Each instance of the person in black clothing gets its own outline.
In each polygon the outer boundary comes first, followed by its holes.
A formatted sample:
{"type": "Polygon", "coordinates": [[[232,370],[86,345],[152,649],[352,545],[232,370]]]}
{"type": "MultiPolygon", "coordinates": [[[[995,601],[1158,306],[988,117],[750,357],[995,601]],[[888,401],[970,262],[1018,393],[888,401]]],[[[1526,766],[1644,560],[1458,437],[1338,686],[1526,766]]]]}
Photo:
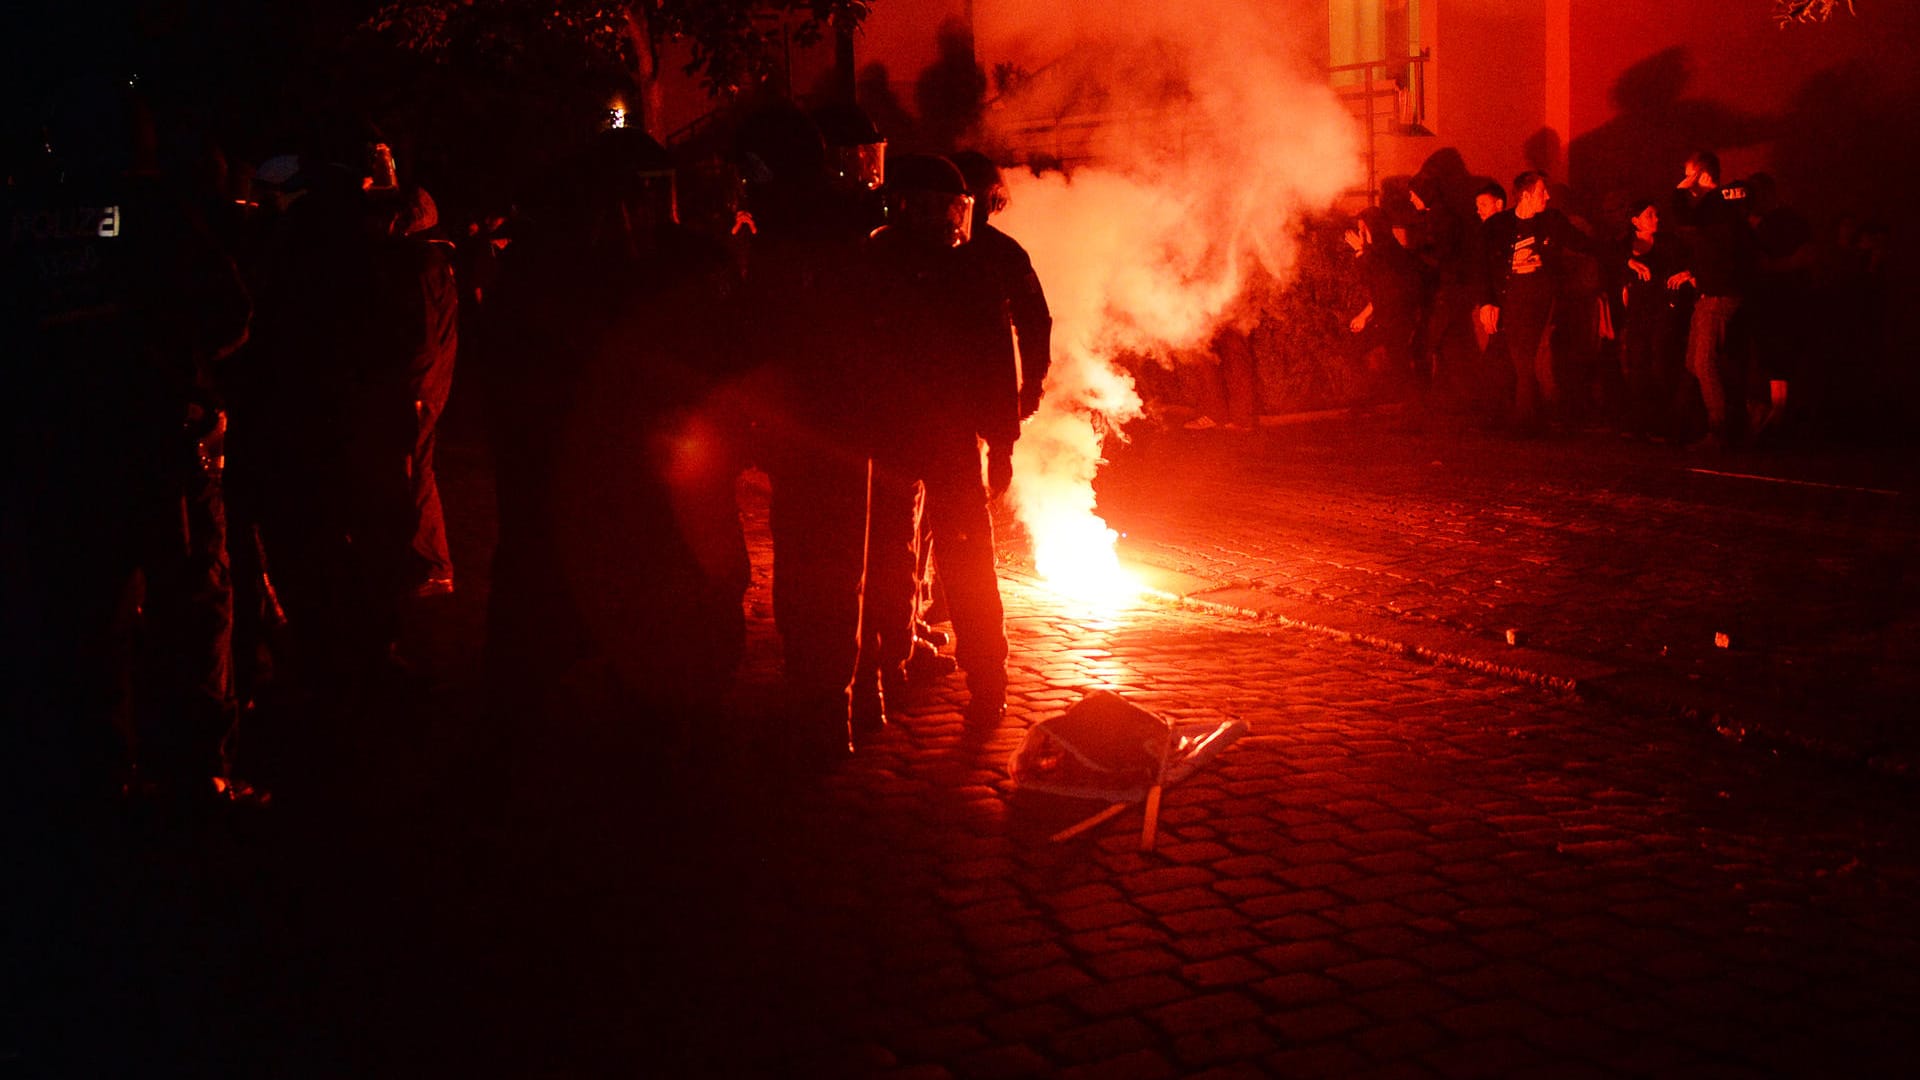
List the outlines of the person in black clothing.
{"type": "MultiPolygon", "coordinates": [[[[1050,361],[1052,318],[1040,281],[1026,252],[1017,241],[988,223],[991,215],[1005,209],[1009,201],[1001,171],[985,154],[966,150],[952,157],[974,197],[972,243],[980,264],[1003,301],[1006,319],[1012,327],[1018,358],[1008,373],[1017,383],[1022,421],[1037,411],[1050,361]]],[[[937,652],[945,637],[930,627],[946,606],[933,573],[933,539],[926,528],[932,519],[922,513],[917,533],[915,641],[905,667],[907,685],[937,679],[954,670],[955,660],[937,652]]],[[[906,689],[877,638],[869,636],[862,643],[884,676],[892,675],[893,692],[906,689]]],[[[875,712],[873,698],[863,690],[866,700],[857,703],[870,718],[875,712]]],[[[1009,480],[995,476],[995,492],[1005,488],[1009,480]]],[[[1010,461],[995,460],[995,468],[1010,469],[1010,461]]],[[[870,628],[884,620],[869,620],[870,628]]]]}
{"type": "Polygon", "coordinates": [[[375,133],[352,124],[327,133],[302,159],[302,195],[288,206],[259,273],[253,384],[255,450],[263,468],[260,532],[295,649],[317,688],[331,694],[381,693],[405,671],[395,656],[412,518],[407,467],[415,446],[415,411],[408,383],[414,343],[406,330],[409,292],[394,283],[394,224],[401,210],[394,193],[374,186],[375,173],[392,165],[375,133]]]}
{"type": "Polygon", "coordinates": [[[1001,170],[983,153],[963,150],[951,159],[961,171],[975,200],[971,243],[977,246],[974,254],[988,266],[1003,296],[1017,346],[1021,420],[1031,416],[1039,407],[1051,358],[1052,315],[1040,280],[1025,249],[1017,241],[990,223],[991,216],[1005,210],[1010,202],[1001,170]]]}
{"type": "Polygon", "coordinates": [[[1414,341],[1420,317],[1423,287],[1418,263],[1395,237],[1382,211],[1371,207],[1355,218],[1343,236],[1356,255],[1361,282],[1368,298],[1366,306],[1349,321],[1349,329],[1355,336],[1354,354],[1364,362],[1377,350],[1384,351],[1384,371],[1378,381],[1377,395],[1391,395],[1414,377],[1414,341]]]}
{"type": "Polygon", "coordinates": [[[1708,442],[1727,447],[1743,433],[1744,374],[1736,371],[1727,346],[1729,328],[1749,288],[1754,258],[1744,207],[1727,197],[1720,184],[1720,162],[1713,152],[1699,150],[1686,161],[1684,175],[1674,191],[1674,216],[1687,252],[1685,266],[1667,279],[1669,288],[1693,287],[1697,293],[1689,328],[1685,367],[1697,382],[1708,417],[1708,442]]]}
{"type": "Polygon", "coordinates": [[[727,374],[720,330],[732,264],[724,250],[673,221],[673,169],[664,149],[638,129],[618,128],[597,135],[548,189],[533,198],[490,307],[486,348],[500,520],[486,650],[497,715],[520,726],[548,717],[569,671],[586,662],[603,663],[616,675],[621,711],[645,721],[640,729],[682,747],[697,719],[714,710],[744,649],[745,546],[732,486],[739,469],[737,439],[714,418],[712,396],[727,374]]]}
{"type": "Polygon", "coordinates": [[[1622,376],[1627,396],[1625,415],[1629,430],[1637,434],[1665,437],[1673,433],[1673,405],[1680,380],[1682,331],[1689,313],[1686,294],[1667,288],[1666,281],[1683,266],[1684,256],[1672,232],[1661,230],[1658,205],[1651,199],[1637,202],[1631,218],[1632,233],[1623,240],[1615,261],[1623,271],[1621,293],[1623,316],[1620,339],[1622,376]]]}
{"type": "Polygon", "coordinates": [[[9,395],[0,481],[0,617],[7,653],[0,697],[0,792],[35,809],[6,815],[9,822],[38,822],[47,808],[103,802],[133,782],[132,789],[198,801],[230,799],[241,790],[229,774],[228,741],[236,720],[230,649],[232,614],[221,481],[222,363],[247,337],[251,304],[233,265],[157,174],[152,124],[142,103],[112,79],[81,80],[56,100],[37,162],[0,194],[8,226],[0,263],[0,372],[9,395]]]}
{"type": "Polygon", "coordinates": [[[1011,476],[1011,455],[1020,420],[1004,285],[970,242],[974,207],[962,174],[945,158],[913,156],[895,162],[888,186],[889,225],[875,233],[865,248],[862,279],[872,290],[863,310],[872,385],[879,399],[902,407],[876,414],[865,617],[877,621],[879,638],[901,643],[889,656],[901,656],[913,637],[913,486],[924,484],[925,513],[956,636],[955,654],[971,691],[967,717],[976,726],[997,723],[1004,710],[1008,648],[996,572],[987,486],[982,483],[980,443],[984,440],[993,493],[1003,491],[1011,476]]]}
{"type": "Polygon", "coordinates": [[[1755,427],[1755,438],[1777,437],[1788,414],[1791,385],[1803,379],[1814,339],[1813,316],[1817,254],[1811,224],[1797,210],[1781,203],[1774,177],[1763,172],[1747,178],[1747,215],[1759,256],[1750,324],[1758,373],[1768,382],[1768,399],[1755,427]]]}
{"type": "Polygon", "coordinates": [[[792,717],[785,733],[797,755],[815,760],[843,757],[852,751],[850,695],[858,657],[874,396],[859,364],[862,349],[853,332],[860,303],[851,270],[871,227],[845,197],[828,189],[826,146],[815,123],[791,104],[776,103],[747,116],[736,136],[755,231],[737,307],[748,371],[740,391],[754,436],[753,456],[772,482],[769,521],[774,547],[773,599],[792,717]]]}
{"type": "Polygon", "coordinates": [[[885,181],[887,140],[864,110],[849,102],[834,102],[817,109],[810,115],[825,142],[827,183],[834,196],[819,209],[835,220],[835,227],[866,236],[885,222],[882,187],[885,181]]]}
{"type": "Polygon", "coordinates": [[[454,577],[434,460],[439,420],[451,392],[458,341],[459,303],[454,271],[454,246],[440,230],[437,207],[428,192],[416,186],[406,193],[406,201],[393,230],[398,241],[392,248],[392,287],[403,306],[402,330],[409,344],[408,380],[415,416],[414,444],[407,470],[412,498],[410,582],[417,596],[443,595],[453,591],[454,577]]]}
{"type": "Polygon", "coordinates": [[[1477,314],[1483,329],[1502,336],[1516,377],[1511,421],[1522,433],[1539,429],[1542,402],[1551,407],[1559,401],[1549,337],[1562,287],[1562,251],[1589,249],[1589,242],[1564,215],[1548,206],[1550,194],[1546,175],[1531,171],[1520,174],[1513,184],[1514,207],[1487,220],[1487,252],[1477,314]]]}
{"type": "Polygon", "coordinates": [[[1421,339],[1424,355],[1415,362],[1430,372],[1436,395],[1445,407],[1457,409],[1471,397],[1473,384],[1472,313],[1473,304],[1472,283],[1480,251],[1478,220],[1464,221],[1437,185],[1429,185],[1426,197],[1421,195],[1418,185],[1409,193],[1422,220],[1434,286],[1421,339]]]}

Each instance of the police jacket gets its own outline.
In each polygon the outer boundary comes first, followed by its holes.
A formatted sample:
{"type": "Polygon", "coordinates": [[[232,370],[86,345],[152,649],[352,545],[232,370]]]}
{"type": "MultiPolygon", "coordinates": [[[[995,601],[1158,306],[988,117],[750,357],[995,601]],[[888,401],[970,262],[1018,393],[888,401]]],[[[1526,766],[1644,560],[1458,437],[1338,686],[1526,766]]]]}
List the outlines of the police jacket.
{"type": "Polygon", "coordinates": [[[1019,411],[1012,339],[1005,303],[984,249],[970,243],[952,249],[922,247],[894,228],[883,228],[874,234],[863,253],[865,363],[875,404],[873,433],[880,453],[930,445],[971,452],[975,435],[998,447],[1010,447],[1019,434],[1019,411]]]}
{"type": "Polygon", "coordinates": [[[154,177],[124,176],[78,182],[29,184],[0,192],[8,227],[0,275],[0,374],[9,395],[8,464],[36,468],[82,466],[75,454],[115,469],[150,461],[191,443],[189,424],[218,405],[212,367],[246,339],[251,306],[231,263],[199,226],[195,216],[154,177]]]}
{"type": "Polygon", "coordinates": [[[969,246],[996,278],[998,289],[1004,297],[1007,317],[1016,333],[1019,357],[1020,386],[1035,400],[1050,367],[1052,316],[1040,281],[1027,252],[1017,241],[989,223],[978,223],[969,246]]]}

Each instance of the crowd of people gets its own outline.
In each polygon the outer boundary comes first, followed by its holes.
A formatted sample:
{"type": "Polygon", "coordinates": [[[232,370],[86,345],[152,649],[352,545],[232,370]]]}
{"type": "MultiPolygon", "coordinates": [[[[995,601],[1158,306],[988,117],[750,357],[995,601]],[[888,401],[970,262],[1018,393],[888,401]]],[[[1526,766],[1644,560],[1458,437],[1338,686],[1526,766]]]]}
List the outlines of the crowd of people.
{"type": "Polygon", "coordinates": [[[987,219],[1007,202],[998,169],[984,154],[896,155],[857,107],[765,103],[743,115],[726,151],[680,161],[640,129],[605,122],[503,210],[449,235],[432,199],[368,124],[317,129],[233,183],[216,148],[163,168],[163,135],[131,89],[104,85],[62,103],[8,173],[5,326],[10,384],[4,549],[7,640],[5,787],[13,796],[131,796],[219,805],[261,799],[230,760],[236,721],[271,688],[306,702],[301,716],[324,723],[405,691],[414,674],[397,644],[404,610],[457,589],[433,467],[439,420],[458,368],[462,394],[482,403],[499,508],[485,644],[486,711],[503,751],[542,735],[562,688],[584,671],[607,672],[627,715],[674,745],[717,710],[742,655],[749,569],[735,482],[751,466],[771,478],[775,608],[789,701],[776,733],[794,761],[831,762],[887,721],[887,701],[962,670],[971,724],[993,726],[1004,712],[1007,656],[988,502],[1010,483],[1012,446],[1046,376],[1051,318],[1028,256],[987,219]],[[954,628],[952,651],[928,622],[935,604],[954,628]]]}
{"type": "MultiPolygon", "coordinates": [[[[110,85],[67,96],[7,169],[4,319],[10,409],[0,559],[6,579],[8,792],[121,792],[224,803],[256,797],[229,760],[235,723],[269,687],[296,687],[311,717],[343,716],[404,690],[414,675],[398,644],[405,609],[457,589],[435,472],[436,441],[455,375],[484,412],[498,514],[484,659],[489,727],[509,754],[584,671],[605,672],[622,709],[680,746],[718,709],[744,651],[748,559],[735,482],[750,467],[770,478],[774,608],[789,699],[778,732],[794,760],[833,760],[886,722],[888,703],[961,670],[973,725],[996,725],[1005,706],[1007,655],[989,504],[1010,485],[1012,451],[1049,370],[1051,315],[1027,252],[991,224],[1008,191],[987,154],[897,155],[858,107],[767,102],[741,114],[722,149],[679,159],[639,129],[605,122],[503,209],[449,231],[430,197],[368,124],[327,125],[236,176],[211,143],[163,160],[164,137],[130,87],[110,85]]],[[[1544,173],[1463,188],[1464,167],[1395,185],[1344,229],[1364,306],[1345,320],[1353,346],[1388,386],[1528,434],[1604,418],[1651,438],[1732,446],[1777,435],[1837,351],[1858,344],[1874,313],[1817,311],[1876,270],[1872,230],[1823,246],[1764,174],[1729,183],[1710,151],[1688,157],[1670,193],[1612,207],[1618,231],[1567,217],[1544,173]]]]}
{"type": "Polygon", "coordinates": [[[1768,443],[1839,419],[1869,380],[1854,374],[1874,352],[1885,230],[1839,221],[1831,238],[1820,238],[1806,216],[1784,204],[1769,173],[1729,181],[1715,152],[1701,149],[1676,166],[1677,183],[1665,192],[1634,197],[1616,193],[1589,217],[1571,217],[1552,204],[1569,194],[1540,171],[1522,172],[1507,189],[1495,181],[1464,189],[1465,169],[1443,151],[1418,175],[1386,187],[1379,204],[1352,218],[1345,231],[1366,305],[1351,319],[1352,354],[1375,373],[1374,395],[1402,395],[1527,436],[1559,427],[1603,424],[1656,440],[1724,449],[1768,443]]]}

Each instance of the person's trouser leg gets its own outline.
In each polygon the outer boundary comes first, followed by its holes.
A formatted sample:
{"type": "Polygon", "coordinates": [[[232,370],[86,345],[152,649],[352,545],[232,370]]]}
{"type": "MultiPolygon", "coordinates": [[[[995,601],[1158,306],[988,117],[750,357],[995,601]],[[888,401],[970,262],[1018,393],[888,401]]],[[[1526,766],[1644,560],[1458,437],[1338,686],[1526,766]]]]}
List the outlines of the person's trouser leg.
{"type": "Polygon", "coordinates": [[[928,478],[926,511],[935,541],[935,559],[946,594],[955,634],[955,656],[973,689],[1004,688],[1008,647],[1004,624],[1004,611],[998,584],[991,517],[976,448],[971,455],[956,454],[936,468],[928,478]]]}
{"type": "Polygon", "coordinates": [[[868,504],[865,565],[860,616],[860,673],[864,679],[873,673],[898,671],[912,654],[916,608],[920,490],[918,481],[905,466],[876,460],[872,470],[868,504]]]}
{"type": "Polygon", "coordinates": [[[770,527],[774,545],[774,603],[776,624],[782,637],[786,680],[796,698],[846,700],[855,669],[859,640],[860,590],[864,559],[868,470],[866,458],[831,452],[806,460],[784,460],[771,465],[770,527]]]}
{"type": "Polygon", "coordinates": [[[1625,419],[1630,430],[1637,433],[1651,433],[1657,429],[1656,404],[1663,398],[1656,380],[1653,350],[1656,333],[1653,316],[1629,316],[1620,344],[1620,361],[1621,375],[1626,394],[1625,419]]]}
{"type": "Polygon", "coordinates": [[[238,715],[234,701],[232,653],[233,607],[224,510],[219,477],[201,474],[188,477],[182,489],[157,506],[141,561],[146,582],[144,690],[136,716],[138,761],[147,778],[165,783],[192,784],[227,775],[227,746],[238,715]]]}
{"type": "Polygon", "coordinates": [[[1555,306],[1555,299],[1550,288],[1515,285],[1511,290],[1500,315],[1502,332],[1515,375],[1515,389],[1512,418],[1517,425],[1530,428],[1539,422],[1542,396],[1549,396],[1552,388],[1551,353],[1547,347],[1555,306]]]}
{"type": "Polygon", "coordinates": [[[415,445],[410,464],[410,483],[414,525],[411,547],[422,578],[451,580],[453,572],[435,466],[439,410],[433,401],[417,401],[418,425],[415,445]]]}
{"type": "Polygon", "coordinates": [[[1697,380],[1708,417],[1710,435],[1725,440],[1731,435],[1727,384],[1723,364],[1727,327],[1740,302],[1738,297],[1702,296],[1696,301],[1690,328],[1685,368],[1697,380]]]}

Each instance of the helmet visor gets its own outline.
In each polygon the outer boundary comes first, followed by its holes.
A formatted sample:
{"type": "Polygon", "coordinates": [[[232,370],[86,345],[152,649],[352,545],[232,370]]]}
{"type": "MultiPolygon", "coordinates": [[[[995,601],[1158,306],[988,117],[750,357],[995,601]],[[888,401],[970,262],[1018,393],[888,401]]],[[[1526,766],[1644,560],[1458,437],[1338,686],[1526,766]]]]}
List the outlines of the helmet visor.
{"type": "Polygon", "coordinates": [[[873,191],[881,187],[885,179],[885,161],[886,141],[834,147],[832,164],[835,187],[849,191],[873,191]]]}
{"type": "Polygon", "coordinates": [[[951,248],[961,246],[971,240],[974,199],[970,196],[914,189],[909,189],[895,194],[892,210],[896,225],[913,237],[935,245],[951,248]]]}

